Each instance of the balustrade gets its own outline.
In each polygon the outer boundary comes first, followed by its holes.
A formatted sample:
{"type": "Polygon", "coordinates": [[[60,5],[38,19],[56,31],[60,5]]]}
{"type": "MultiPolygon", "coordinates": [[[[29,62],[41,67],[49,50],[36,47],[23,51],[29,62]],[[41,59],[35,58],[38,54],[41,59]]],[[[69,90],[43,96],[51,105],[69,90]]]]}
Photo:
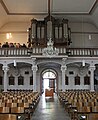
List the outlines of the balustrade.
{"type": "MultiPolygon", "coordinates": [[[[0,57],[8,57],[19,56],[23,57],[26,56],[30,56],[31,54],[34,55],[42,55],[42,53],[43,47],[33,47],[32,49],[26,48],[0,48],[0,57]]],[[[57,47],[58,51],[59,51],[59,55],[64,55],[68,54],[69,58],[70,56],[73,57],[71,56],[75,57],[73,56],[77,57],[81,56],[82,57],[97,57],[98,55],[98,48],[67,48],[67,49],[63,47],[57,47]]]]}

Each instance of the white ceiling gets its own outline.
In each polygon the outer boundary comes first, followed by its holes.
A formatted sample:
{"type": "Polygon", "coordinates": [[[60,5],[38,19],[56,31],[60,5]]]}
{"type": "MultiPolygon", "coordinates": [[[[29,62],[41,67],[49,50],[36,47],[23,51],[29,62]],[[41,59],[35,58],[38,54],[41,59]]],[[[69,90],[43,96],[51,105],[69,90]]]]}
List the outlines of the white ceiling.
{"type": "MultiPolygon", "coordinates": [[[[48,14],[48,0],[0,0],[0,27],[9,22],[23,21],[27,21],[28,22],[33,18],[40,19],[44,19],[48,14]]],[[[98,26],[98,0],[51,0],[52,14],[55,17],[61,17],[69,19],[69,21],[81,21],[81,19],[82,17],[84,21],[92,22],[92,24],[96,24],[94,25],[98,26]]]]}

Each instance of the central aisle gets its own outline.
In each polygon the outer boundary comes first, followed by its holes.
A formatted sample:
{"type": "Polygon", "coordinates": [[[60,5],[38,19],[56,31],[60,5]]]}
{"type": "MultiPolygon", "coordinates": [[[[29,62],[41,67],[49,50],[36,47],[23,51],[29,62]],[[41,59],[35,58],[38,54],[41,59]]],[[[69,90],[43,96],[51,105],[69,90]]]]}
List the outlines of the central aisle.
{"type": "Polygon", "coordinates": [[[53,98],[49,98],[47,97],[46,99],[44,94],[43,94],[40,99],[40,101],[34,113],[33,112],[32,120],[70,120],[69,115],[68,117],[68,113],[66,113],[64,109],[60,103],[56,95],[54,95],[54,100],[53,98]]]}

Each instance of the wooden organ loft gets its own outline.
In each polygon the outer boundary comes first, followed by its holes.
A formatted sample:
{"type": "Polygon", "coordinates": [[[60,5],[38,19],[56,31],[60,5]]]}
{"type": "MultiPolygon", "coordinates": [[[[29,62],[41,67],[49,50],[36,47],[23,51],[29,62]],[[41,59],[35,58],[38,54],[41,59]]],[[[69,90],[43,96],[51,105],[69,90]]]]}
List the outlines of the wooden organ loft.
{"type": "Polygon", "coordinates": [[[32,19],[31,22],[31,27],[29,29],[28,45],[30,48],[35,47],[45,47],[47,46],[47,42],[49,39],[50,38],[51,38],[53,42],[55,47],[68,47],[70,45],[71,41],[71,29],[69,28],[68,21],[67,19],[61,19],[63,20],[57,19],[56,19],[52,16],[50,14],[45,18],[44,19],[42,22],[41,20],[39,21],[35,19],[32,19]]]}

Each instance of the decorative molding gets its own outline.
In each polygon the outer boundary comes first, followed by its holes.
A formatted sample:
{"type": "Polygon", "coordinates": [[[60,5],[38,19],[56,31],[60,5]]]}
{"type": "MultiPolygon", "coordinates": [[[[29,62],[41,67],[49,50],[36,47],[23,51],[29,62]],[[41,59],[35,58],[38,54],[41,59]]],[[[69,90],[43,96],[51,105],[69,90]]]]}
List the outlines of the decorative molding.
{"type": "Polygon", "coordinates": [[[62,66],[64,65],[61,66],[61,71],[64,72],[67,70],[67,66],[66,65],[62,66]]]}
{"type": "MultiPolygon", "coordinates": [[[[95,10],[96,7],[98,3],[98,0],[95,0],[94,4],[92,6],[88,12],[84,12],[80,13],[82,12],[79,13],[75,12],[77,13],[73,12],[75,13],[67,12],[69,13],[63,12],[52,12],[52,15],[88,15],[92,14],[95,10]]],[[[31,13],[11,13],[7,7],[7,6],[4,2],[3,0],[0,0],[0,2],[2,6],[7,14],[8,15],[47,15],[48,13],[49,12],[45,12],[31,13]]]]}
{"type": "Polygon", "coordinates": [[[38,68],[37,65],[33,65],[35,66],[32,66],[32,71],[35,72],[39,69],[38,68]]]}
{"type": "Polygon", "coordinates": [[[6,72],[10,69],[9,68],[8,66],[3,66],[2,71],[3,69],[5,73],[6,72]]]}
{"type": "Polygon", "coordinates": [[[54,44],[51,38],[50,38],[48,42],[47,43],[47,47],[43,49],[42,54],[44,56],[50,57],[50,58],[54,56],[58,56],[59,52],[57,48],[54,48],[53,44],[54,44]]]}
{"type": "Polygon", "coordinates": [[[94,66],[90,66],[89,69],[91,71],[93,71],[97,68],[94,66]]]}
{"type": "Polygon", "coordinates": [[[9,11],[7,7],[3,1],[4,0],[0,0],[0,2],[6,13],[9,14],[9,11]]]}
{"type": "Polygon", "coordinates": [[[14,75],[17,76],[21,75],[20,74],[20,70],[16,67],[13,71],[14,71],[14,75]]]}
{"type": "Polygon", "coordinates": [[[98,34],[98,32],[78,32],[76,31],[72,32],[71,30],[71,34],[98,34]]]}
{"type": "Polygon", "coordinates": [[[79,70],[79,74],[82,76],[86,74],[86,68],[84,67],[80,67],[79,70]]]}
{"type": "Polygon", "coordinates": [[[23,34],[27,33],[28,35],[28,32],[26,31],[3,31],[5,32],[0,32],[0,34],[12,33],[17,34],[23,34]]]}

